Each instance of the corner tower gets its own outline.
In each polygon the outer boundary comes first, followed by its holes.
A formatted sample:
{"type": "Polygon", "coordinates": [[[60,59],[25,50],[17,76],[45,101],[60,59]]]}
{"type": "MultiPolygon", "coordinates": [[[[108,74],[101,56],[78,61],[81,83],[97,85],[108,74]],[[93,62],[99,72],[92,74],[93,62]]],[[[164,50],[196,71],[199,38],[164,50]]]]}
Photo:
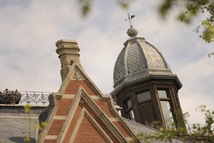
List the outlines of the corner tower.
{"type": "Polygon", "coordinates": [[[178,75],[173,74],[165,59],[164,58],[157,48],[156,48],[142,37],[137,37],[137,30],[132,27],[130,27],[127,32],[130,38],[124,43],[124,47],[120,53],[116,61],[114,69],[114,89],[111,93],[118,105],[122,107],[122,116],[141,123],[145,124],[149,124],[154,121],[158,121],[162,125],[166,127],[169,121],[174,120],[177,124],[179,121],[179,117],[176,116],[176,111],[181,110],[181,108],[178,96],[178,91],[182,86],[180,81],[177,76],[178,75]]]}

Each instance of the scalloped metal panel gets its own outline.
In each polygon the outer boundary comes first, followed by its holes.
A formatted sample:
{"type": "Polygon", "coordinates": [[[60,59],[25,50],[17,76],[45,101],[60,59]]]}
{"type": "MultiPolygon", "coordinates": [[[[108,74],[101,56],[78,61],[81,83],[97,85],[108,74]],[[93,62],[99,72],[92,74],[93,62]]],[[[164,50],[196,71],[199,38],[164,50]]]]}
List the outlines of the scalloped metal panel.
{"type": "Polygon", "coordinates": [[[142,50],[140,46],[139,47],[137,43],[133,43],[128,47],[127,48],[127,61],[124,62],[127,62],[127,68],[128,74],[130,74],[138,72],[147,68],[146,60],[142,50]]]}

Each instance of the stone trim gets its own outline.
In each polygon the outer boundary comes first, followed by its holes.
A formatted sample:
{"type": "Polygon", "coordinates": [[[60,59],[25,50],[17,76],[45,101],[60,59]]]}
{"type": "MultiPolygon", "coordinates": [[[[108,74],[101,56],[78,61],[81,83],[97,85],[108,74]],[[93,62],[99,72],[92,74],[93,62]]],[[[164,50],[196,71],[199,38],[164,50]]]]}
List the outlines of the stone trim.
{"type": "MultiPolygon", "coordinates": [[[[65,137],[68,130],[70,124],[72,120],[76,110],[82,98],[85,104],[87,104],[96,115],[96,116],[100,118],[101,122],[103,122],[103,123],[110,132],[111,130],[112,135],[115,137],[118,142],[127,142],[127,141],[123,136],[111,122],[109,119],[101,110],[96,104],[90,97],[83,88],[83,87],[80,86],[78,90],[78,92],[75,98],[74,99],[73,104],[70,109],[69,114],[66,119],[64,124],[61,130],[62,131],[64,131],[59,134],[57,141],[58,143],[62,143],[65,137]]],[[[71,137],[70,141],[71,140],[73,140],[73,137],[71,137]]],[[[71,135],[73,136],[75,135],[71,135]]]]}
{"type": "Polygon", "coordinates": [[[83,90],[85,89],[81,89],[81,88],[79,89],[83,92],[81,94],[82,98],[84,101],[91,109],[103,123],[108,129],[110,132],[111,130],[112,135],[116,138],[118,142],[127,142],[123,136],[121,134],[111,122],[109,119],[101,110],[96,104],[93,100],[92,101],[88,95],[87,97],[87,93],[83,90]]]}
{"type": "Polygon", "coordinates": [[[76,110],[79,104],[81,98],[80,93],[80,89],[79,89],[77,94],[74,99],[72,104],[69,110],[69,112],[64,124],[61,130],[62,131],[64,132],[60,132],[59,136],[57,140],[58,143],[59,141],[59,143],[63,142],[63,138],[64,139],[69,128],[69,126],[72,120],[76,110]]]}
{"type": "Polygon", "coordinates": [[[68,116],[54,116],[53,120],[54,119],[61,120],[66,120],[66,117],[68,116]]]}
{"type": "Polygon", "coordinates": [[[53,119],[56,113],[57,113],[58,107],[56,104],[56,100],[57,100],[54,94],[52,94],[49,96],[50,104],[49,106],[53,106],[49,108],[53,108],[51,112],[48,116],[47,120],[45,121],[48,123],[46,127],[42,130],[38,138],[38,141],[44,142],[46,136],[48,136],[48,132],[50,128],[53,121],[54,121],[53,119]]]}
{"type": "Polygon", "coordinates": [[[117,118],[109,118],[109,120],[113,122],[116,121],[121,121],[117,118]]]}
{"type": "Polygon", "coordinates": [[[56,135],[48,135],[44,138],[47,139],[55,139],[53,140],[57,139],[58,136],[56,135]]]}
{"type": "Polygon", "coordinates": [[[107,142],[108,143],[113,143],[113,142],[108,136],[105,132],[93,118],[87,111],[86,109],[83,109],[80,113],[79,119],[76,124],[74,128],[74,131],[72,135],[69,140],[69,143],[72,143],[74,140],[81,124],[84,116],[88,117],[89,120],[95,124],[92,125],[95,125],[95,129],[96,127],[105,139],[107,142]]]}
{"type": "Polygon", "coordinates": [[[69,84],[70,80],[76,80],[75,74],[77,74],[78,71],[79,73],[80,74],[82,78],[80,79],[77,80],[82,80],[83,80],[83,79],[89,82],[89,86],[94,89],[94,90],[97,94],[97,96],[101,96],[99,95],[103,96],[103,94],[93,82],[87,75],[81,65],[78,65],[74,63],[74,65],[73,63],[70,67],[69,65],[69,72],[63,81],[58,92],[64,94],[68,84],[69,84]]]}

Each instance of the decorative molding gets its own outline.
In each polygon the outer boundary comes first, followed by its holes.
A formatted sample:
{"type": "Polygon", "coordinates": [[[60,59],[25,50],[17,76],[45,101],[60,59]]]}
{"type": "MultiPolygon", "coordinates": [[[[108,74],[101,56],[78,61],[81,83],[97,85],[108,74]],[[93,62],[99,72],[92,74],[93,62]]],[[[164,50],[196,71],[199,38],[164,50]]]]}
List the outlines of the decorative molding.
{"type": "Polygon", "coordinates": [[[85,79],[83,75],[79,69],[75,69],[73,76],[74,79],[79,80],[84,80],[85,79]]]}
{"type": "Polygon", "coordinates": [[[3,92],[0,92],[0,104],[19,104],[19,103],[21,99],[21,93],[19,93],[17,89],[15,91],[11,91],[6,88],[3,92]]]}

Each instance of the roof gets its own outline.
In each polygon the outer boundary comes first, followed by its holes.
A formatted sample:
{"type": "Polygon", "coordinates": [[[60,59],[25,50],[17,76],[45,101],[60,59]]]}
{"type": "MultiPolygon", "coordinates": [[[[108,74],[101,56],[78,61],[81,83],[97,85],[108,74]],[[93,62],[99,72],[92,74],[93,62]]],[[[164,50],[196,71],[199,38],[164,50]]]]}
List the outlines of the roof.
{"type": "Polygon", "coordinates": [[[171,70],[166,61],[158,49],[141,37],[132,37],[124,43],[124,47],[120,53],[116,61],[114,69],[114,87],[115,87],[125,82],[129,82],[137,79],[145,77],[152,74],[159,75],[170,75],[172,74],[171,70]]]}
{"type": "Polygon", "coordinates": [[[34,107],[30,110],[33,111],[29,114],[24,112],[24,107],[22,106],[18,106],[14,104],[10,105],[6,105],[2,104],[0,106],[0,124],[1,128],[0,133],[0,142],[3,143],[23,143],[25,137],[29,137],[30,139],[29,143],[34,143],[36,142],[38,133],[37,126],[39,123],[38,117],[40,112],[45,109],[45,107],[37,108],[38,107],[34,107]]]}
{"type": "MultiPolygon", "coordinates": [[[[38,142],[57,142],[92,143],[96,143],[117,142],[126,143],[133,142],[134,134],[126,124],[118,113],[114,109],[112,105],[112,99],[109,97],[103,97],[103,94],[93,82],[87,75],[84,70],[80,63],[79,56],[79,49],[77,45],[74,41],[60,40],[60,44],[57,44],[57,49],[61,63],[61,71],[62,83],[60,88],[58,92],[53,94],[49,96],[50,105],[45,112],[41,113],[40,121],[46,121],[48,124],[43,129],[38,137],[38,142]]],[[[136,143],[140,141],[137,139],[136,143]]]]}
{"type": "MultiPolygon", "coordinates": [[[[123,119],[134,133],[136,135],[137,135],[141,133],[149,134],[153,134],[158,132],[159,131],[155,129],[150,127],[134,121],[124,118],[123,119]]],[[[150,140],[150,143],[184,143],[181,140],[177,139],[172,139],[171,142],[162,141],[158,140],[150,140]]],[[[143,143],[144,141],[142,138],[141,142],[143,143]]]]}

